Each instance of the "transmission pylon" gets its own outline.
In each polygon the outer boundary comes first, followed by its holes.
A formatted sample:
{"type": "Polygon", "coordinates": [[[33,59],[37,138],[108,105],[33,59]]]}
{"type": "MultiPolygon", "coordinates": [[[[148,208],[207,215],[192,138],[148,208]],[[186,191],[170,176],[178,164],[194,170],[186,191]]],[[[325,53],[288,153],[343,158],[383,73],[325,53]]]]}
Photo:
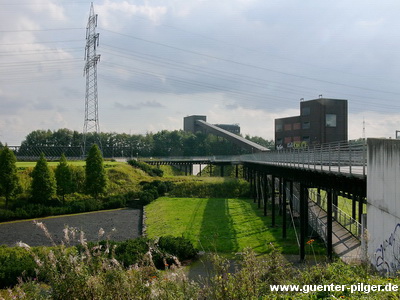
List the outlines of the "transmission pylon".
{"type": "Polygon", "coordinates": [[[84,75],[86,78],[85,110],[85,115],[83,133],[83,156],[85,156],[87,148],[87,138],[87,134],[91,132],[94,133],[94,143],[98,144],[98,145],[101,150],[100,130],[99,126],[98,109],[97,73],[97,64],[100,59],[100,55],[96,54],[96,49],[99,44],[99,33],[96,33],[97,21],[97,15],[94,14],[93,1],[91,4],[90,13],[86,29],[86,37],[85,58],[84,75]]]}

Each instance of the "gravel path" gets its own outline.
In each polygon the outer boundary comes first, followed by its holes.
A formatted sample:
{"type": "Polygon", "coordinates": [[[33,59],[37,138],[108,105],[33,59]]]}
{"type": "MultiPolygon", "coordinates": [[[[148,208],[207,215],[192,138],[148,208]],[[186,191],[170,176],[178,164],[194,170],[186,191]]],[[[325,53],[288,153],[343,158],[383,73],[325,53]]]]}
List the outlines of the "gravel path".
{"type": "MultiPolygon", "coordinates": [[[[142,213],[140,209],[120,209],[122,210],[103,211],[87,213],[77,215],[53,217],[49,218],[37,219],[37,221],[45,224],[52,237],[56,244],[60,244],[64,236],[63,229],[67,226],[76,228],[80,231],[82,230],[85,234],[86,241],[99,241],[98,234],[100,227],[106,232],[101,239],[106,239],[109,235],[111,240],[120,241],[135,238],[141,236],[142,218],[142,213]]],[[[19,221],[11,223],[0,224],[0,245],[14,246],[17,242],[21,241],[31,246],[50,246],[51,242],[42,230],[31,221],[19,221]]],[[[76,240],[79,240],[79,233],[77,233],[76,240]]],[[[72,242],[70,244],[77,244],[72,242]]]]}

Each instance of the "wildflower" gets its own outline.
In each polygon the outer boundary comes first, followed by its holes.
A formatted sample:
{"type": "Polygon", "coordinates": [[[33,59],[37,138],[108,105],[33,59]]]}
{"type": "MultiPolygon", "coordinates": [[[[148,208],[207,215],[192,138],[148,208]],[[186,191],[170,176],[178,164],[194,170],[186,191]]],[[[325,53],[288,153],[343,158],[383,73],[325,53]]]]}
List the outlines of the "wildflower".
{"type": "Polygon", "coordinates": [[[69,239],[69,227],[67,226],[65,226],[64,230],[63,228],[64,235],[64,239],[68,244],[70,240],[69,239]]]}
{"type": "Polygon", "coordinates": [[[315,240],[313,239],[309,239],[311,240],[307,241],[307,245],[308,243],[309,245],[313,243],[315,240]]]}
{"type": "Polygon", "coordinates": [[[30,249],[30,246],[28,244],[24,243],[21,241],[19,242],[17,242],[17,246],[25,249],[28,250],[30,249]]]}
{"type": "Polygon", "coordinates": [[[81,245],[86,246],[87,244],[87,239],[86,241],[84,233],[82,230],[80,233],[80,241],[81,245]]]}
{"type": "Polygon", "coordinates": [[[105,230],[104,232],[103,228],[100,228],[98,232],[98,236],[99,238],[103,236],[105,234],[105,230]]]}
{"type": "Polygon", "coordinates": [[[47,228],[43,222],[39,222],[35,220],[32,222],[43,231],[48,239],[52,242],[53,246],[55,246],[55,244],[52,237],[47,228]]]}

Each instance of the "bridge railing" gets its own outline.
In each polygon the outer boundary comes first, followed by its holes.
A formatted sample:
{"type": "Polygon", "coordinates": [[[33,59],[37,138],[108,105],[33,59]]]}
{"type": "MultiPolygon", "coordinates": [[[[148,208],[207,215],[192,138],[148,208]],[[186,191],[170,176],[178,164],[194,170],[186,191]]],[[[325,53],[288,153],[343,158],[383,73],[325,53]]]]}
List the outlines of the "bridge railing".
{"type": "MultiPolygon", "coordinates": [[[[362,227],[360,223],[334,204],[332,204],[333,219],[334,219],[351,233],[356,237],[359,238],[361,237],[362,229],[362,227]]],[[[318,205],[327,212],[327,201],[326,197],[322,197],[320,194],[319,200],[320,199],[319,203],[315,203],[318,205]]],[[[316,194],[318,193],[314,192],[315,196],[310,198],[310,200],[314,201],[314,199],[312,199],[317,197],[316,194]]]]}
{"type": "Polygon", "coordinates": [[[324,144],[301,148],[289,148],[265,152],[250,154],[241,156],[241,159],[245,161],[252,161],[260,163],[266,163],[292,167],[319,170],[342,173],[359,174],[366,175],[366,145],[364,141],[359,142],[346,141],[334,143],[324,144]]]}

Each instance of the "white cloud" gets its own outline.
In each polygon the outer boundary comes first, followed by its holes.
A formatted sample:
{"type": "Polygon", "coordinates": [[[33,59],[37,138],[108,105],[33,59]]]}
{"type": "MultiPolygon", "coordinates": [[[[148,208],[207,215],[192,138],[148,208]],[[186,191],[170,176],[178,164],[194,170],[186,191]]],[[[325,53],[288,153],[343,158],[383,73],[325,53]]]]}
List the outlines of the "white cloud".
{"type": "Polygon", "coordinates": [[[146,2],[144,5],[140,5],[132,4],[127,1],[119,1],[106,0],[103,4],[95,6],[95,13],[102,16],[99,20],[99,24],[103,27],[107,29],[113,30],[117,30],[126,27],[129,21],[132,17],[136,15],[143,16],[151,20],[154,24],[158,24],[163,16],[167,13],[167,8],[164,6],[154,6],[150,5],[146,2]]]}

